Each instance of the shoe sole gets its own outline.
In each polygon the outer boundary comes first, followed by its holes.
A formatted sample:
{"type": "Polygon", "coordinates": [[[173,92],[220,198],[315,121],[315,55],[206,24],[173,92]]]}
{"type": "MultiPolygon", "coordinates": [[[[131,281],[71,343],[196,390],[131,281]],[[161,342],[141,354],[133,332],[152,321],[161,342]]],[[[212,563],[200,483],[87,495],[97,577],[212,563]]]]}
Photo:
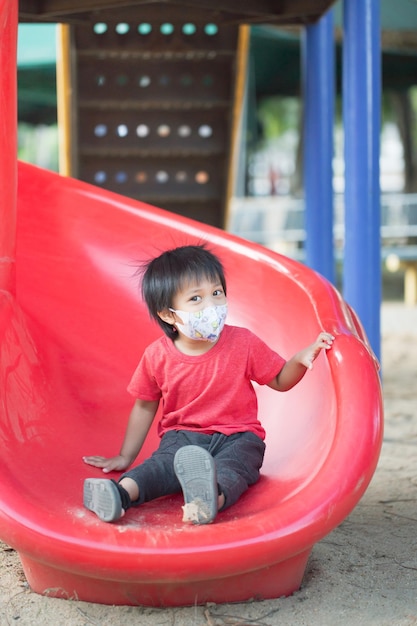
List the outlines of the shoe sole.
{"type": "Polygon", "coordinates": [[[119,519],[122,515],[122,508],[120,495],[116,485],[109,479],[96,479],[93,478],[85,480],[84,485],[83,498],[84,506],[89,510],[95,513],[99,519],[105,522],[111,522],[119,519]]]}
{"type": "Polygon", "coordinates": [[[178,450],[174,458],[174,470],[180,483],[183,492],[185,504],[183,521],[190,521],[196,524],[206,524],[212,522],[217,515],[218,501],[218,491],[214,459],[209,452],[198,446],[191,445],[182,447],[178,450]]]}

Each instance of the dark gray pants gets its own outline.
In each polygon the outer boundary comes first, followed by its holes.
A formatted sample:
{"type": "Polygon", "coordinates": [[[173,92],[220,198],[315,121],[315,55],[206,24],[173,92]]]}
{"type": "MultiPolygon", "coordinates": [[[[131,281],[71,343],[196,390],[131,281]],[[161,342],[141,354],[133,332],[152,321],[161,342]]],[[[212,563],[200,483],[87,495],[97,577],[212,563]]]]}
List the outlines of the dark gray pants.
{"type": "Polygon", "coordinates": [[[173,463],[175,454],[178,449],[187,445],[196,445],[206,449],[213,457],[215,461],[219,493],[223,493],[225,497],[224,509],[234,504],[248,487],[257,482],[265,451],[265,444],[258,436],[250,432],[244,432],[231,435],[216,433],[211,435],[182,430],[167,432],[162,438],[158,449],[147,459],[141,464],[124,473],[121,478],[128,477],[134,480],[138,484],[140,496],[138,500],[131,504],[136,505],[162,496],[180,492],[181,488],[175,473],[173,463]]]}

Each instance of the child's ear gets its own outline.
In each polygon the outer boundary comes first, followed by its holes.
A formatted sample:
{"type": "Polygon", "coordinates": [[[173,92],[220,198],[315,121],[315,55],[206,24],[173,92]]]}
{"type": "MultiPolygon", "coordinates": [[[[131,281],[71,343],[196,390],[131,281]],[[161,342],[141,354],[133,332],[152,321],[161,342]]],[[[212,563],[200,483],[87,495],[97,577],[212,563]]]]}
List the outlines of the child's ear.
{"type": "Polygon", "coordinates": [[[160,318],[163,321],[169,324],[174,324],[175,320],[174,313],[168,309],[164,309],[166,310],[160,311],[157,314],[160,318]]]}

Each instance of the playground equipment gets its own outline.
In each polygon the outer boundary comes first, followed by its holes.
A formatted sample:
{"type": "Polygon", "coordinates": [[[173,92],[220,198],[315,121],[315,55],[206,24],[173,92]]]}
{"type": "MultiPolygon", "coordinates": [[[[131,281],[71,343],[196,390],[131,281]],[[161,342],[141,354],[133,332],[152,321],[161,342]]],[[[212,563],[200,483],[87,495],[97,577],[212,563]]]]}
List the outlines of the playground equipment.
{"type": "MultiPolygon", "coordinates": [[[[380,451],[382,410],[378,368],[355,315],[326,280],[300,264],[212,228],[21,163],[19,172],[16,298],[4,290],[1,295],[0,395],[2,399],[0,423],[2,489],[0,496],[0,537],[18,551],[29,583],[34,591],[52,596],[105,603],[166,606],[277,597],[299,588],[312,546],[344,519],[362,496],[372,476],[380,451]],[[290,355],[325,329],[337,336],[331,352],[320,355],[313,369],[294,390],[281,394],[259,387],[260,416],[267,432],[267,451],[261,480],[234,506],[219,515],[213,525],[189,526],[181,521],[181,495],[159,499],[131,511],[117,524],[104,524],[82,506],[83,478],[102,473],[83,464],[82,456],[98,452],[108,456],[118,451],[132,401],[124,389],[144,347],[158,335],[157,327],[148,319],[134,276],[136,264],[166,248],[204,240],[222,258],[227,271],[231,323],[248,326],[284,355],[290,355]]],[[[139,458],[149,455],[158,443],[153,430],[139,458]]]]}
{"type": "MultiPolygon", "coordinates": [[[[378,367],[356,315],[326,280],[298,263],[210,227],[85,184],[20,163],[16,211],[15,50],[17,5],[13,0],[0,0],[2,87],[4,95],[0,133],[0,179],[2,186],[0,245],[0,436],[1,447],[0,538],[17,550],[32,590],[50,596],[114,604],[165,606],[277,597],[294,591],[300,585],[312,547],[346,517],[362,496],[375,470],[382,437],[382,404],[378,367]],[[337,336],[331,351],[320,356],[298,387],[282,395],[259,387],[260,417],[267,431],[267,451],[261,479],[236,505],[218,515],[214,524],[196,527],[181,522],[181,496],[158,499],[131,511],[117,524],[104,524],[82,506],[82,480],[96,471],[84,464],[81,457],[97,451],[109,455],[119,448],[131,402],[125,387],[145,345],[157,337],[157,327],[151,323],[139,297],[135,266],[165,248],[205,240],[222,259],[227,273],[231,323],[248,326],[285,356],[306,344],[323,329],[337,336]]],[[[153,429],[139,458],[149,455],[158,443],[153,429]]]]}

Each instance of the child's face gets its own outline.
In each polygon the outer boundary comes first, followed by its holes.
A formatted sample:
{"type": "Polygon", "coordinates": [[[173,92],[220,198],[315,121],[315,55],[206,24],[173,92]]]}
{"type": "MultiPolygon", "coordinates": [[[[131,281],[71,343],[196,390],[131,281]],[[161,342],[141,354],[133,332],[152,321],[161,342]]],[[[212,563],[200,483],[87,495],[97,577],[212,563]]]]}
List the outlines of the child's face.
{"type": "Polygon", "coordinates": [[[174,296],[172,304],[172,308],[176,310],[180,310],[189,312],[194,311],[199,311],[208,307],[227,304],[227,299],[220,281],[213,281],[206,279],[202,279],[198,282],[192,282],[187,284],[179,291],[174,296]]]}

